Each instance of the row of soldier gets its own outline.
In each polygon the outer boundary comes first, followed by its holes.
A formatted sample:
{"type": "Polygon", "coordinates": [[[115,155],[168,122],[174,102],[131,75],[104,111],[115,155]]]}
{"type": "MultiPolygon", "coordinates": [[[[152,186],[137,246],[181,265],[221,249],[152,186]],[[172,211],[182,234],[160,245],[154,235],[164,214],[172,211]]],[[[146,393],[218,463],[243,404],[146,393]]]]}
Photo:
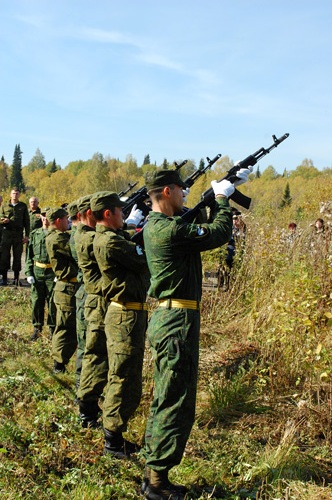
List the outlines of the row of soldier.
{"type": "MultiPolygon", "coordinates": [[[[183,209],[184,191],[187,187],[175,170],[156,171],[147,184],[152,209],[144,226],[144,249],[130,238],[143,218],[143,213],[134,206],[126,220],[123,220],[122,208],[125,204],[116,193],[105,191],[83,197],[65,207],[51,208],[40,211],[39,218],[43,226],[32,231],[29,238],[25,271],[35,297],[34,316],[39,317],[32,337],[38,338],[42,327],[45,296],[49,299],[48,322],[52,335],[52,355],[55,373],[60,374],[66,371],[70,359],[76,354],[76,383],[80,418],[84,427],[97,426],[101,410],[99,403],[103,393],[102,422],[105,440],[104,452],[118,458],[128,458],[138,451],[138,446],[124,438],[129,419],[139,405],[142,392],[142,370],[146,335],[153,356],[154,364],[154,395],[147,423],[144,446],[140,452],[146,463],[142,489],[146,499],[162,500],[166,499],[183,500],[188,488],[171,483],[168,478],[169,469],[180,463],[194,420],[197,384],[202,274],[200,252],[225,245],[230,239],[232,230],[232,214],[228,199],[234,193],[234,184],[225,179],[211,184],[216,199],[211,207],[211,221],[202,224],[188,223],[176,215],[183,209]],[[157,306],[148,323],[147,295],[157,300],[157,306]],[[68,215],[73,224],[68,232],[68,215]]],[[[251,169],[240,169],[235,186],[247,182],[251,169]]]]}

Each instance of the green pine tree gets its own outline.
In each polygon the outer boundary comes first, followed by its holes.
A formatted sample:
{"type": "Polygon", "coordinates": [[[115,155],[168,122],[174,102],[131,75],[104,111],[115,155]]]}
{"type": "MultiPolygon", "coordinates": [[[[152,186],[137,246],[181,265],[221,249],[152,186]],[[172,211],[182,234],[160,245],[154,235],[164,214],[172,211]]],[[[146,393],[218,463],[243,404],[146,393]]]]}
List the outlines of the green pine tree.
{"type": "Polygon", "coordinates": [[[287,206],[290,206],[292,202],[292,198],[290,194],[290,187],[288,181],[287,183],[284,191],[283,198],[280,204],[280,208],[283,208],[287,206]]]}
{"type": "Polygon", "coordinates": [[[25,185],[23,180],[22,171],[22,152],[18,143],[15,147],[13,159],[12,170],[11,168],[10,187],[13,188],[17,188],[20,192],[25,192],[25,185]]]}
{"type": "Polygon", "coordinates": [[[145,156],[143,161],[143,165],[149,165],[150,163],[150,155],[148,154],[146,155],[145,156]]]}

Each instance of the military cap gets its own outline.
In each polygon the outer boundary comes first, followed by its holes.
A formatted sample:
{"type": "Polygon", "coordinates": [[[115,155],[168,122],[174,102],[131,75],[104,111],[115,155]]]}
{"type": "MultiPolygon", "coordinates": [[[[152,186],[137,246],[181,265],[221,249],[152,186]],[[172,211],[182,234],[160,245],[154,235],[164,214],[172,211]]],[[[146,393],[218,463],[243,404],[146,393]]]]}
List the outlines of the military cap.
{"type": "Polygon", "coordinates": [[[92,211],[97,211],[114,207],[123,207],[127,204],[122,201],[116,193],[108,191],[101,191],[103,192],[98,192],[92,195],[90,202],[92,211]]]}
{"type": "Polygon", "coordinates": [[[179,173],[175,170],[161,170],[153,173],[146,181],[146,186],[148,190],[157,189],[171,184],[175,184],[183,188],[189,188],[185,183],[180,177],[179,173]]]}
{"type": "Polygon", "coordinates": [[[46,207],[42,208],[40,213],[43,215],[47,213],[47,211],[51,208],[49,207],[46,207]]]}
{"type": "Polygon", "coordinates": [[[74,201],[67,205],[66,209],[68,213],[69,217],[76,217],[78,213],[77,200],[74,201]]]}
{"type": "Polygon", "coordinates": [[[66,217],[64,216],[68,216],[68,214],[66,210],[60,207],[56,207],[58,208],[49,208],[46,213],[46,216],[50,223],[51,222],[55,222],[56,219],[66,217]]]}
{"type": "Polygon", "coordinates": [[[77,207],[79,212],[84,212],[90,208],[90,203],[92,195],[91,194],[82,197],[77,200],[77,207]]]}

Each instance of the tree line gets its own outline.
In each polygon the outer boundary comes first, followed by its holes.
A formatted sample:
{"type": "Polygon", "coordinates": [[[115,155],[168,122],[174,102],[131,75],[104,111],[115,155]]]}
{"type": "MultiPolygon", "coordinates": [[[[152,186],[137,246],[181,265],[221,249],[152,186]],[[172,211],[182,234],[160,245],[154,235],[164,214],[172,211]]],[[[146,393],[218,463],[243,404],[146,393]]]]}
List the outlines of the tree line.
{"type": "MultiPolygon", "coordinates": [[[[56,206],[69,202],[83,195],[102,190],[109,190],[119,193],[126,190],[130,184],[137,183],[135,189],[145,185],[146,175],[158,169],[174,168],[174,161],[170,162],[165,158],[161,165],[151,163],[150,155],[146,154],[140,167],[135,158],[129,153],[123,162],[116,158],[96,153],[89,159],[72,161],[64,168],[57,164],[55,159],[47,163],[39,147],[28,165],[22,166],[22,152],[19,143],[15,147],[12,165],[7,164],[3,156],[0,161],[0,191],[4,198],[8,195],[12,187],[17,187],[23,193],[21,200],[27,199],[31,196],[38,196],[41,205],[56,206]]],[[[317,211],[318,198],[322,201],[332,200],[332,168],[318,170],[310,159],[306,159],[294,170],[285,169],[280,175],[271,164],[261,172],[258,164],[250,178],[250,182],[242,187],[243,192],[252,198],[251,210],[259,216],[281,210],[289,210],[293,218],[299,218],[309,211],[317,211]]],[[[202,193],[210,187],[211,180],[222,178],[234,163],[228,156],[223,156],[217,161],[212,170],[201,176],[191,189],[188,198],[188,205],[192,206],[199,201],[202,193]]],[[[180,171],[183,180],[198,169],[202,169],[207,164],[202,157],[197,167],[194,160],[188,160],[180,171]]],[[[177,159],[179,164],[183,159],[177,159]]]]}

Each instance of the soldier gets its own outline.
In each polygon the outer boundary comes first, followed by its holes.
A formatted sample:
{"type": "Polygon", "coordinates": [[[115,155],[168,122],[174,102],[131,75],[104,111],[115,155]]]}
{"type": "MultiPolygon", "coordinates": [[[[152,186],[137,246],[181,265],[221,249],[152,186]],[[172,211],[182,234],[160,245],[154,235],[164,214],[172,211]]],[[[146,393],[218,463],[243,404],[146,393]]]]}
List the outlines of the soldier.
{"type": "MultiPolygon", "coordinates": [[[[0,222],[0,267],[1,265],[1,258],[2,240],[3,226],[0,222]]],[[[0,194],[0,208],[1,208],[3,200],[3,198],[0,194]]],[[[0,269],[0,273],[1,275],[1,271],[0,269]]],[[[1,277],[2,279],[2,276],[1,277]]]]}
{"type": "MultiPolygon", "coordinates": [[[[84,315],[84,307],[86,298],[86,294],[83,279],[83,275],[81,270],[78,266],[77,280],[77,290],[75,295],[76,305],[76,324],[77,340],[76,363],[76,388],[78,389],[80,381],[80,377],[82,366],[82,361],[85,349],[86,333],[87,324],[84,315]]],[[[77,264],[78,265],[78,257],[75,246],[75,236],[80,219],[80,215],[77,204],[77,200],[67,205],[66,211],[67,210],[71,224],[70,237],[69,241],[71,253],[77,264]]]]}
{"type": "Polygon", "coordinates": [[[55,277],[56,281],[54,289],[54,302],[56,306],[56,327],[52,339],[52,356],[54,360],[54,373],[66,372],[66,366],[76,350],[77,346],[76,323],[76,309],[75,294],[77,290],[77,278],[78,266],[71,254],[69,242],[70,236],[68,232],[68,215],[67,211],[61,208],[52,208],[47,211],[46,216],[50,223],[48,235],[46,237],[46,247],[55,277]]]}
{"type": "Polygon", "coordinates": [[[35,229],[42,227],[42,220],[40,216],[41,212],[41,210],[39,206],[39,202],[37,197],[31,197],[29,200],[29,210],[30,228],[30,232],[34,230],[35,229]]]}
{"type": "Polygon", "coordinates": [[[53,300],[54,280],[55,276],[52,268],[46,248],[46,236],[48,233],[49,222],[46,217],[46,212],[46,207],[41,213],[42,227],[34,230],[30,233],[30,237],[27,249],[27,256],[25,268],[25,272],[28,282],[31,286],[32,316],[32,323],[34,327],[34,331],[29,340],[36,340],[40,335],[44,324],[45,308],[46,303],[48,307],[47,322],[51,336],[54,333],[56,312],[55,305],[53,300]]]}
{"type": "MultiPolygon", "coordinates": [[[[185,498],[186,487],[170,483],[168,473],[171,468],[180,463],[194,420],[197,383],[202,275],[200,252],[218,247],[230,240],[232,226],[231,210],[227,199],[234,191],[234,185],[227,180],[212,183],[216,199],[211,209],[211,222],[199,224],[187,223],[180,217],[173,215],[181,212],[183,204],[183,188],[187,187],[181,179],[177,171],[162,170],[155,173],[146,185],[152,202],[152,210],[147,223],[144,228],[144,242],[148,265],[151,276],[151,282],[148,294],[158,300],[158,306],[150,320],[147,334],[154,361],[154,396],[147,424],[143,454],[146,459],[145,476],[142,487],[146,499],[155,500],[181,500],[185,498]]],[[[246,182],[250,169],[243,169],[241,181],[246,182]]]]}
{"type": "MultiPolygon", "coordinates": [[[[146,297],[148,272],[144,253],[141,248],[130,240],[130,234],[122,229],[124,224],[122,211],[121,207],[125,206],[116,193],[106,192],[100,192],[91,197],[91,209],[97,222],[96,233],[93,243],[93,249],[102,277],[103,292],[107,305],[105,321],[109,367],[108,378],[103,406],[103,423],[105,439],[104,453],[111,454],[117,458],[125,458],[137,450],[135,444],[124,439],[123,434],[127,429],[127,422],[139,405],[142,391],[142,371],[147,321],[147,310],[146,297]]],[[[126,223],[137,225],[142,218],[142,212],[138,210],[126,223]]]]}
{"type": "Polygon", "coordinates": [[[21,270],[21,261],[23,250],[23,245],[28,242],[30,227],[28,208],[26,204],[19,201],[20,193],[19,189],[13,188],[10,195],[10,199],[9,203],[4,203],[0,208],[0,224],[3,228],[2,241],[2,252],[0,265],[2,280],[1,285],[7,286],[7,273],[10,268],[11,250],[13,254],[13,260],[12,267],[14,274],[14,284],[19,285],[19,274],[21,270]]]}
{"type": "Polygon", "coordinates": [[[84,310],[85,319],[87,323],[85,349],[82,364],[79,387],[77,393],[79,404],[79,412],[83,427],[97,427],[97,421],[100,411],[98,401],[107,382],[108,362],[104,319],[106,311],[105,300],[102,294],[102,277],[94,255],[93,242],[95,235],[96,221],[92,213],[90,205],[91,194],[78,199],[77,206],[80,214],[80,218],[75,235],[75,244],[79,267],[82,272],[86,294],[84,310]]]}

